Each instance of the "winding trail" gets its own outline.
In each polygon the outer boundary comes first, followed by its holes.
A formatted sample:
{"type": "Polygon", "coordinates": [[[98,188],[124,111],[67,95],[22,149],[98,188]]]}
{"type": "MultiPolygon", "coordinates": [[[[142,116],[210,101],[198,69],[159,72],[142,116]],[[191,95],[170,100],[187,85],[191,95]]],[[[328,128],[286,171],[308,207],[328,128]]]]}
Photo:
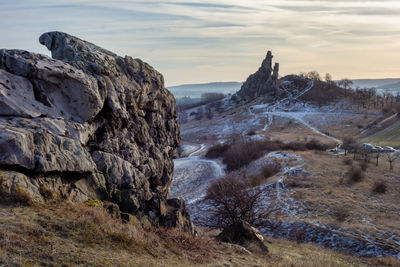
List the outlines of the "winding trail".
{"type": "Polygon", "coordinates": [[[207,188],[212,181],[226,174],[224,169],[225,167],[220,160],[205,159],[201,154],[205,151],[207,147],[205,144],[201,144],[199,149],[189,154],[189,157],[175,159],[174,162],[175,163],[174,174],[170,195],[172,197],[181,197],[189,204],[193,203],[204,198],[207,188]]]}
{"type": "MultiPolygon", "coordinates": [[[[281,175],[276,181],[262,186],[265,203],[275,200],[285,214],[294,220],[283,222],[276,228],[261,227],[263,233],[270,236],[297,240],[301,242],[312,242],[328,248],[340,249],[361,256],[392,256],[400,258],[400,236],[380,230],[369,222],[365,225],[373,226],[379,234],[378,238],[363,232],[359,229],[351,229],[343,227],[334,227],[311,221],[306,222],[307,209],[304,203],[293,198],[291,189],[286,185],[285,180],[289,176],[294,177],[304,173],[302,158],[298,158],[296,166],[291,167],[287,166],[283,168],[281,175]],[[296,239],[298,234],[304,237],[300,240],[296,239]]],[[[173,182],[171,188],[171,197],[182,197],[186,202],[193,221],[200,223],[208,220],[212,208],[207,201],[203,199],[211,182],[226,174],[224,169],[225,167],[220,160],[205,159],[203,155],[207,149],[207,144],[197,144],[198,148],[190,153],[187,157],[174,160],[175,166],[173,182]]],[[[272,105],[268,104],[255,105],[247,109],[248,113],[253,117],[248,123],[253,124],[259,123],[263,118],[262,130],[266,131],[272,125],[274,116],[289,118],[297,121],[314,132],[326,137],[336,142],[341,143],[339,139],[329,136],[322,132],[305,120],[305,116],[321,113],[327,114],[321,111],[315,112],[293,112],[285,111],[285,105],[290,104],[313,88],[314,83],[311,79],[303,91],[297,90],[295,94],[279,101],[272,105]]],[[[280,156],[275,152],[271,152],[269,156],[280,156]]],[[[287,157],[299,156],[283,154],[287,157]]],[[[224,127],[233,127],[227,123],[224,127]]],[[[332,114],[341,112],[328,112],[332,114]]]]}

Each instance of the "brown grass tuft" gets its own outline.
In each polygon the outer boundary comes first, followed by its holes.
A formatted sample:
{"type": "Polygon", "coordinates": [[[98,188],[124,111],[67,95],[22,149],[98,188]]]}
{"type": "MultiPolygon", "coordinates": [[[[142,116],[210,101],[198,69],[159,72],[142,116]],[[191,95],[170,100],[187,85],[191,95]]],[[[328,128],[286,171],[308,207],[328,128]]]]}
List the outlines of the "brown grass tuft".
{"type": "Polygon", "coordinates": [[[348,174],[349,183],[357,183],[362,181],[365,177],[365,176],[361,168],[353,166],[352,166],[349,171],[348,174]]]}
{"type": "Polygon", "coordinates": [[[373,187],[372,192],[376,194],[382,194],[386,193],[387,189],[387,186],[385,182],[381,180],[382,181],[379,181],[375,182],[374,186],[373,187]]]}

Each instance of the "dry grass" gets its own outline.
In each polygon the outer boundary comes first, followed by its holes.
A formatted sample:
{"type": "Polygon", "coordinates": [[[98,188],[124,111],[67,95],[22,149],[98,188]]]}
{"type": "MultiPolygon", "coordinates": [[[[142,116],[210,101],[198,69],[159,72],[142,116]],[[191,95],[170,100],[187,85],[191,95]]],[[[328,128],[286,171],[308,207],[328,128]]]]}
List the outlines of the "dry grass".
{"type": "Polygon", "coordinates": [[[25,192],[21,189],[17,189],[19,190],[14,190],[10,193],[4,191],[0,191],[0,205],[1,203],[6,204],[12,204],[17,205],[28,206],[32,205],[32,200],[28,193],[25,192]]]}
{"type": "Polygon", "coordinates": [[[338,221],[338,212],[345,206],[347,215],[341,225],[357,230],[361,228],[364,232],[379,236],[377,229],[400,235],[400,229],[398,223],[400,216],[400,200],[399,196],[400,188],[400,172],[397,166],[394,171],[389,171],[387,162],[381,161],[379,166],[371,164],[366,172],[363,172],[363,179],[356,183],[351,184],[343,181],[347,181],[348,177],[349,166],[343,164],[344,156],[331,155],[326,153],[319,153],[311,151],[297,152],[306,162],[305,169],[312,174],[304,177],[291,177],[284,180],[288,184],[295,182],[301,185],[293,189],[293,197],[304,203],[307,208],[307,214],[302,214],[310,221],[317,221],[329,225],[336,225],[338,221]],[[385,194],[378,194],[371,192],[377,182],[382,182],[387,185],[385,194]],[[370,224],[365,224],[366,219],[370,224]]]}
{"type": "Polygon", "coordinates": [[[0,266],[155,266],[172,266],[176,267],[191,266],[377,266],[396,266],[400,261],[391,258],[377,259],[364,259],[310,245],[302,245],[283,240],[269,239],[268,247],[271,252],[267,255],[251,254],[239,246],[222,243],[213,240],[214,233],[199,229],[200,237],[195,237],[169,229],[160,228],[147,231],[129,224],[113,219],[102,208],[64,202],[56,204],[31,207],[0,207],[0,266]]]}

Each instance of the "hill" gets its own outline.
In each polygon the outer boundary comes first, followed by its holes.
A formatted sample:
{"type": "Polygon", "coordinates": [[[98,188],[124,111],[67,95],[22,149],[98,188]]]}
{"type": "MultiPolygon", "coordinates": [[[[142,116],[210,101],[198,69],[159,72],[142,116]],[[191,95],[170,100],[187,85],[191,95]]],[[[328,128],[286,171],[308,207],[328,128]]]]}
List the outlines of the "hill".
{"type": "Polygon", "coordinates": [[[353,87],[358,87],[356,86],[363,87],[374,87],[385,88],[389,88],[388,86],[392,85],[393,84],[398,83],[400,82],[400,78],[383,78],[381,79],[356,79],[352,80],[353,82],[353,87]]]}
{"type": "Polygon", "coordinates": [[[243,83],[237,82],[211,82],[213,83],[195,84],[186,84],[167,87],[173,93],[176,98],[188,97],[195,98],[200,98],[203,93],[209,93],[213,92],[226,94],[230,94],[234,93],[239,90],[243,83]]]}

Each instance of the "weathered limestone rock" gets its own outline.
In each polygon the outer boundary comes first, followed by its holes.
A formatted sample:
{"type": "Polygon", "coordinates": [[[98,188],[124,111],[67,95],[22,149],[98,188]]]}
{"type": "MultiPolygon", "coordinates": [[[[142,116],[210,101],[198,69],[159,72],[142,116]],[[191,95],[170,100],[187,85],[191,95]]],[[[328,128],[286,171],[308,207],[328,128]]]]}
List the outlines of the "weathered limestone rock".
{"type": "Polygon", "coordinates": [[[258,230],[251,226],[248,222],[244,221],[240,221],[229,226],[224,229],[217,237],[220,241],[225,242],[237,244],[245,247],[251,251],[260,251],[264,253],[268,253],[268,248],[265,246],[263,237],[258,230]]]}
{"type": "Polygon", "coordinates": [[[185,202],[180,198],[178,199],[170,199],[167,201],[167,205],[165,208],[165,215],[162,217],[163,223],[166,226],[175,227],[182,230],[186,232],[191,232],[192,234],[196,234],[195,228],[190,220],[190,216],[186,209],[185,202]]]}
{"type": "MultiPolygon", "coordinates": [[[[174,97],[164,86],[163,76],[148,64],[128,56],[122,57],[88,42],[61,32],[50,32],[42,35],[39,40],[52,52],[52,59],[46,56],[19,50],[0,49],[0,169],[5,171],[2,181],[11,186],[4,186],[9,192],[18,179],[26,180],[21,186],[37,201],[45,199],[40,194],[40,188],[44,186],[58,195],[78,201],[84,201],[92,198],[112,201],[118,205],[121,211],[133,214],[139,218],[149,218],[153,224],[162,224],[167,213],[166,203],[173,172],[173,158],[180,141],[174,97]]],[[[185,223],[191,223],[188,214],[180,206],[181,220],[185,223]]]]}
{"type": "Polygon", "coordinates": [[[275,62],[274,68],[272,68],[272,59],[273,57],[271,51],[268,51],[267,55],[258,71],[248,77],[246,81],[241,88],[237,93],[242,99],[249,100],[261,96],[272,97],[276,96],[278,88],[277,86],[277,82],[279,74],[279,64],[275,62]]]}

